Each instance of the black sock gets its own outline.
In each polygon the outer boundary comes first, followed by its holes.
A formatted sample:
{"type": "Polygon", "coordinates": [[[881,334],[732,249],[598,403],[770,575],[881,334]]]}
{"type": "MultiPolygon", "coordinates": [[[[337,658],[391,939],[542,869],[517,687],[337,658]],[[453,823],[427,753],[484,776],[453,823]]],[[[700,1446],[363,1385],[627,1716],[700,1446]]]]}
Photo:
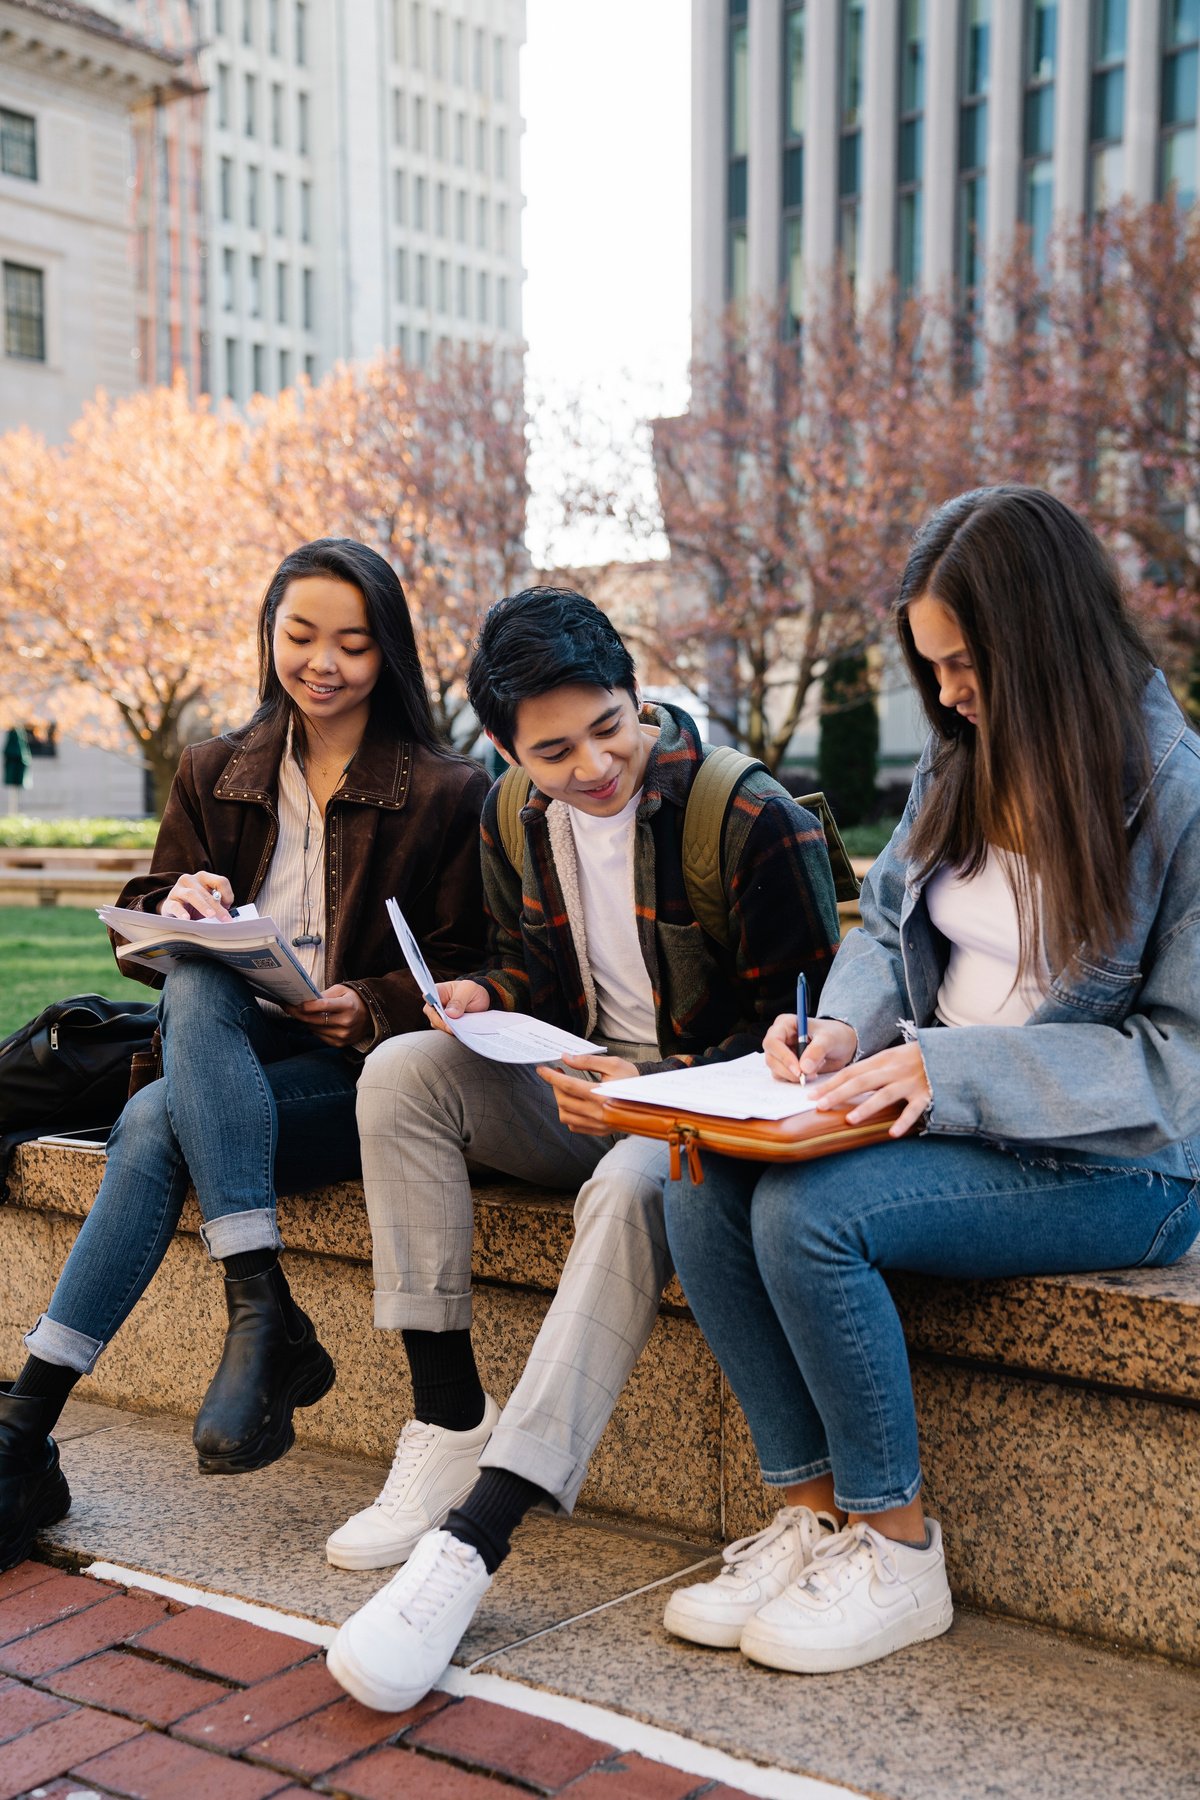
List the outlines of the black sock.
{"type": "Polygon", "coordinates": [[[36,1398],[47,1402],[46,1430],[50,1430],[64,1407],[74,1386],[81,1377],[80,1372],[67,1367],[46,1362],[31,1355],[11,1389],[12,1395],[27,1398],[36,1398]]]}
{"type": "Polygon", "coordinates": [[[461,1506],[450,1512],[444,1529],[459,1540],[472,1545],[479,1553],[489,1574],[494,1574],[509,1552],[511,1533],[535,1505],[550,1498],[546,1491],[520,1475],[502,1468],[488,1468],[481,1471],[475,1486],[461,1506]]]}
{"type": "Polygon", "coordinates": [[[471,1431],[483,1421],[485,1408],[485,1397],[476,1366],[470,1332],[466,1329],[438,1332],[404,1329],[402,1335],[409,1362],[414,1395],[414,1417],[424,1423],[455,1431],[471,1431]]]}
{"type": "Polygon", "coordinates": [[[270,1268],[278,1263],[278,1250],[273,1247],[252,1250],[227,1257],[222,1259],[226,1276],[231,1279],[247,1279],[266,1273],[270,1268]]]}

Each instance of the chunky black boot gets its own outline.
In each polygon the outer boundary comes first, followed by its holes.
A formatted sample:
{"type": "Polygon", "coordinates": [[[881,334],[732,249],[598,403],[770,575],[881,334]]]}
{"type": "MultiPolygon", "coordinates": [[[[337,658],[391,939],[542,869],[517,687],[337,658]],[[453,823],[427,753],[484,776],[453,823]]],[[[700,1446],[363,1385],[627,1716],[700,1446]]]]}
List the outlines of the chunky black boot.
{"type": "Polygon", "coordinates": [[[283,1456],[295,1442],[292,1415],[295,1407],[312,1405],[327,1393],[335,1381],[334,1363],[319,1342],[311,1321],[292,1302],[282,1271],[277,1264],[262,1274],[240,1279],[224,1277],[229,1323],[221,1359],[196,1419],[193,1434],[201,1472],[238,1473],[262,1468],[283,1456]]]}
{"type": "Polygon", "coordinates": [[[40,1397],[12,1396],[7,1383],[0,1385],[0,1571],[25,1559],[39,1530],[65,1517],[71,1505],[69,1488],[60,1468],[58,1447],[48,1433],[49,1424],[58,1409],[40,1397]]]}

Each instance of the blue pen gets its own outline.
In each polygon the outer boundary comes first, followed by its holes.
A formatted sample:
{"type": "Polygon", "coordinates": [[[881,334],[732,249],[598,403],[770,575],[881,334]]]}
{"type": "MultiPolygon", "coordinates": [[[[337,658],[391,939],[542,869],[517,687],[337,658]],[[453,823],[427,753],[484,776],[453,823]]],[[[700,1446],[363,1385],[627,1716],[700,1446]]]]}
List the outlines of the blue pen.
{"type": "MultiPolygon", "coordinates": [[[[809,1043],[808,1022],[808,993],[806,976],[802,971],[797,979],[796,992],[796,1005],[798,1040],[797,1052],[798,1056],[809,1043]]],[[[801,1085],[806,1084],[806,1075],[802,1072],[800,1076],[801,1085]]]]}

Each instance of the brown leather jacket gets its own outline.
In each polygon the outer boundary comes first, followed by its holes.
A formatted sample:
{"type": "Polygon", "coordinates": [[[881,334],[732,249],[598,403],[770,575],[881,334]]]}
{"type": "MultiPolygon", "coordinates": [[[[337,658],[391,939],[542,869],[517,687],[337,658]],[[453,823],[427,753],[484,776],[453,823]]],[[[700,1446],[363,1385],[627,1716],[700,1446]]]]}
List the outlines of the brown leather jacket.
{"type": "MultiPolygon", "coordinates": [[[[391,734],[372,716],[358,751],[326,813],[326,984],[344,982],[360,993],[371,1015],[374,1045],[390,1035],[423,1027],[422,1001],[406,968],[383,904],[388,896],[396,897],[438,980],[471,973],[483,959],[485,935],[480,876],[479,817],[489,780],[478,766],[458,756],[440,755],[391,734]]],[[[201,869],[224,875],[232,884],[237,905],[253,901],[260,888],[277,838],[277,776],[284,738],[270,725],[252,725],[185,749],[166,805],[148,874],[129,881],[119,898],[119,905],[155,912],[179,876],[201,869]]],[[[126,972],[155,987],[163,977],[131,967],[126,972]]]]}

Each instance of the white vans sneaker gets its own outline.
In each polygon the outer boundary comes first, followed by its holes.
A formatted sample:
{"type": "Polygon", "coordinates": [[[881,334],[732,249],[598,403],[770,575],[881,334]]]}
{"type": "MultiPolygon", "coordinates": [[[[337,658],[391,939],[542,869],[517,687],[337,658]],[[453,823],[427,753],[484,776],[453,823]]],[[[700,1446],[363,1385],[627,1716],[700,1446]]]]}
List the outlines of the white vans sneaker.
{"type": "Polygon", "coordinates": [[[478,1476],[478,1460],[501,1414],[496,1402],[485,1395],[485,1409],[482,1423],[472,1431],[457,1432],[411,1420],[401,1432],[390,1472],[378,1497],[329,1536],[326,1545],[327,1560],[336,1567],[355,1570],[390,1567],[406,1561],[425,1532],[442,1526],[450,1511],[469,1494],[478,1476]]]}
{"type": "Polygon", "coordinates": [[[417,1704],[445,1670],[491,1581],[477,1549],[438,1529],[424,1536],[404,1569],[341,1626],[327,1653],[327,1666],[334,1679],[363,1705],[385,1712],[401,1712],[417,1704]]]}
{"type": "Polygon", "coordinates": [[[862,1520],[818,1544],[807,1570],[780,1595],[759,1610],[743,1629],[740,1646],[747,1657],[773,1668],[804,1673],[821,1673],[858,1667],[908,1645],[938,1636],[949,1628],[953,1615],[939,1524],[927,1519],[929,1545],[919,1549],[887,1539],[862,1520]]]}
{"type": "Polygon", "coordinates": [[[718,1648],[738,1647],[744,1627],[759,1609],[782,1592],[810,1564],[816,1545],[838,1529],[837,1521],[828,1513],[817,1513],[805,1506],[780,1508],[772,1524],[758,1534],[733,1543],[722,1552],[725,1566],[714,1580],[675,1589],[667,1602],[663,1623],[668,1632],[691,1642],[718,1648]]]}

